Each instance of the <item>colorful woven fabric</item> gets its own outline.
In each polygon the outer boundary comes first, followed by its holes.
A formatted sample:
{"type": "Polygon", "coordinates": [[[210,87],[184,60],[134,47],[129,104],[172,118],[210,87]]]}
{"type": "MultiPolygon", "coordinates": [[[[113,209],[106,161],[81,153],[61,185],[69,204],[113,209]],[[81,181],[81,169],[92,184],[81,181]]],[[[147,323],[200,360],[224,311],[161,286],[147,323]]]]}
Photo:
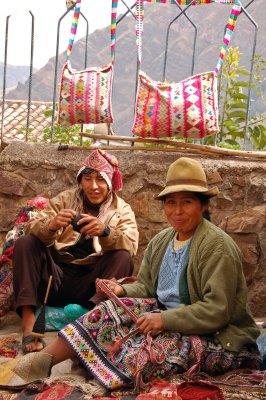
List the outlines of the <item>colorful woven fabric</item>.
{"type": "Polygon", "coordinates": [[[192,2],[192,5],[199,5],[210,4],[215,2],[223,4],[232,4],[237,3],[237,0],[145,0],[143,1],[151,3],[156,3],[166,4],[168,3],[173,4],[186,5],[190,5],[192,2]]]}
{"type": "Polygon", "coordinates": [[[23,400],[27,399],[32,400],[46,400],[50,399],[57,400],[85,400],[89,398],[83,392],[81,388],[65,383],[57,383],[50,385],[40,383],[38,384],[33,384],[29,387],[25,389],[13,399],[16,400],[23,400]]]}
{"type": "Polygon", "coordinates": [[[181,399],[184,400],[225,400],[221,389],[217,386],[208,382],[201,380],[196,381],[192,381],[184,382],[178,385],[177,392],[181,399]]]}
{"type": "Polygon", "coordinates": [[[106,180],[110,190],[114,190],[117,191],[122,190],[123,186],[122,175],[118,167],[118,161],[115,156],[108,153],[103,150],[99,149],[100,150],[96,150],[86,157],[81,168],[80,169],[77,174],[77,181],[80,182],[82,170],[83,171],[88,168],[99,172],[102,177],[106,180]]]}
{"type": "Polygon", "coordinates": [[[217,65],[215,69],[215,72],[217,75],[223,63],[223,61],[225,54],[230,42],[232,34],[235,28],[237,19],[241,11],[242,7],[241,3],[239,1],[235,1],[235,3],[232,9],[226,29],[225,36],[224,34],[223,44],[221,48],[217,65]]]}
{"type": "Polygon", "coordinates": [[[47,206],[48,199],[38,196],[28,201],[20,207],[14,226],[8,233],[6,236],[4,245],[3,246],[2,255],[0,258],[0,316],[3,316],[7,311],[12,310],[14,306],[13,291],[13,282],[12,259],[14,244],[18,237],[24,234],[24,227],[26,222],[33,216],[41,210],[42,210],[47,206]]]}
{"type": "Polygon", "coordinates": [[[81,71],[75,71],[71,66],[70,61],[70,57],[74,42],[80,13],[80,6],[81,0],[76,2],[71,29],[71,32],[66,57],[66,61],[63,67],[60,85],[59,95],[58,118],[58,123],[63,126],[69,126],[77,124],[90,124],[109,123],[113,122],[113,118],[111,102],[112,94],[113,71],[115,56],[115,50],[117,15],[117,8],[118,0],[112,0],[111,19],[110,33],[111,37],[111,63],[105,66],[87,68],[81,71]]]}
{"type": "MultiPolygon", "coordinates": [[[[236,24],[237,18],[241,11],[242,7],[241,3],[237,0],[235,0],[226,29],[222,46],[217,65],[214,71],[195,75],[177,83],[171,83],[154,81],[142,71],[139,70],[138,79],[138,87],[136,96],[135,111],[132,134],[143,137],[166,137],[179,136],[184,138],[201,139],[207,136],[219,133],[218,116],[217,81],[216,76],[221,68],[226,50],[230,42],[231,37],[236,24]]],[[[143,21],[144,19],[144,1],[153,2],[152,0],[137,0],[136,7],[136,38],[138,54],[138,63],[140,69],[142,54],[143,21]]],[[[204,2],[200,1],[195,2],[178,0],[178,4],[188,5],[188,8],[192,4],[209,4],[213,1],[204,2]]],[[[225,4],[232,3],[232,0],[217,0],[217,2],[225,4]]],[[[155,1],[162,3],[166,3],[166,1],[155,1]]]]}
{"type": "Polygon", "coordinates": [[[74,71],[71,67],[69,59],[65,64],[63,68],[60,87],[58,119],[58,123],[63,126],[68,126],[81,123],[91,124],[110,123],[113,121],[113,116],[111,106],[111,97],[113,74],[113,66],[112,64],[102,67],[89,68],[83,71],[74,71]]]}
{"type": "Polygon", "coordinates": [[[208,384],[216,385],[222,392],[225,400],[265,400],[266,396],[265,371],[253,370],[239,370],[231,371],[222,375],[212,377],[203,373],[194,375],[193,377],[189,376],[185,373],[174,377],[172,381],[179,387],[180,384],[191,382],[203,381],[208,384]]]}
{"type": "Polygon", "coordinates": [[[139,394],[136,398],[136,400],[182,400],[182,399],[177,393],[177,387],[175,384],[165,380],[157,380],[150,382],[150,387],[147,391],[147,393],[143,393],[139,394]]]}
{"type": "Polygon", "coordinates": [[[6,337],[1,339],[0,340],[0,357],[15,358],[17,354],[19,345],[19,342],[13,338],[11,337],[6,337]]]}
{"type": "Polygon", "coordinates": [[[139,76],[135,116],[132,132],[135,135],[145,137],[162,137],[178,135],[187,138],[200,138],[217,133],[219,131],[218,122],[217,80],[214,72],[208,72],[190,77],[176,84],[152,81],[146,74],[140,71],[139,76]]]}
{"type": "MultiPolygon", "coordinates": [[[[156,3],[167,4],[167,3],[174,4],[185,5],[189,5],[193,0],[143,0],[146,2],[152,3],[156,3]]],[[[215,1],[216,0],[194,0],[195,1],[191,4],[193,5],[208,4],[209,4],[215,1]]]]}
{"type": "MultiPolygon", "coordinates": [[[[74,13],[71,28],[71,32],[69,40],[69,42],[67,50],[66,59],[69,59],[73,46],[75,37],[77,30],[78,22],[80,14],[80,6],[81,0],[77,0],[76,3],[74,11],[74,13]]],[[[68,4],[67,7],[69,8],[68,4]]]]}
{"type": "MultiPolygon", "coordinates": [[[[130,316],[123,307],[118,306],[112,299],[101,303],[91,311],[72,323],[63,328],[59,333],[67,341],[87,370],[92,375],[107,389],[116,389],[126,386],[142,387],[155,379],[168,379],[172,376],[189,370],[191,374],[199,369],[208,373],[212,374],[247,366],[259,369],[261,360],[257,351],[252,352],[245,349],[238,354],[226,351],[221,346],[214,343],[212,337],[205,337],[166,332],[157,336],[152,342],[145,336],[137,332],[130,316]],[[163,348],[163,352],[158,350],[163,348]]],[[[143,299],[121,298],[120,300],[135,314],[139,316],[146,312],[158,311],[157,304],[154,299],[143,299]]]]}
{"type": "MultiPolygon", "coordinates": [[[[25,389],[18,393],[18,392],[11,394],[7,393],[7,391],[3,394],[0,393],[0,400],[87,400],[91,399],[100,400],[114,400],[109,397],[95,397],[97,392],[100,393],[102,391],[102,387],[100,390],[95,387],[89,388],[89,383],[84,384],[80,383],[80,381],[76,383],[72,381],[61,379],[60,382],[49,383],[41,381],[27,385],[25,389]]],[[[123,400],[118,398],[115,400],[123,400]]]]}

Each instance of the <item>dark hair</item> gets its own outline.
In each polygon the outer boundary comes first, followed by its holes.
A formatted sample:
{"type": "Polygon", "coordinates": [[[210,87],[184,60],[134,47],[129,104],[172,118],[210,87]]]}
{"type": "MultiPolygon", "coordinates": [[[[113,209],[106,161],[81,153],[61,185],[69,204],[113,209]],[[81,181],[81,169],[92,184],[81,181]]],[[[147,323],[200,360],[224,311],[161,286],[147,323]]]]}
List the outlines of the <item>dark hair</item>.
{"type": "MultiPolygon", "coordinates": [[[[194,192],[195,195],[199,200],[202,205],[208,205],[209,203],[210,197],[205,195],[204,194],[199,192],[194,192]]],[[[208,209],[203,212],[203,217],[209,221],[211,221],[210,214],[208,210],[208,209]]]]}
{"type": "Polygon", "coordinates": [[[77,178],[78,183],[80,183],[81,180],[83,175],[87,175],[97,172],[96,170],[90,168],[86,168],[82,170],[77,178]]]}
{"type": "Polygon", "coordinates": [[[194,194],[200,201],[202,205],[205,205],[209,203],[210,197],[205,195],[203,194],[205,193],[198,192],[194,192],[194,194]]]}

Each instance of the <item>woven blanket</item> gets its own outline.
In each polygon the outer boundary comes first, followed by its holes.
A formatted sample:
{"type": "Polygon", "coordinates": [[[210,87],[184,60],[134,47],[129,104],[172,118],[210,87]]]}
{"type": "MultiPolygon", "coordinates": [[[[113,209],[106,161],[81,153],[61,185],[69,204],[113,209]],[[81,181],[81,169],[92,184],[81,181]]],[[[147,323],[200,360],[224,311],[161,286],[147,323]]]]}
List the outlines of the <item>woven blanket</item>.
{"type": "Polygon", "coordinates": [[[65,399],[72,400],[82,400],[89,399],[90,396],[85,395],[81,389],[75,386],[67,384],[61,383],[50,385],[45,384],[41,383],[39,384],[33,384],[19,393],[10,394],[6,394],[0,395],[0,400],[17,400],[32,399],[30,400],[39,399],[52,399],[61,400],[65,399]]]}
{"type": "MultiPolygon", "coordinates": [[[[177,386],[176,397],[173,397],[173,391],[170,385],[168,390],[165,390],[165,397],[152,396],[153,383],[152,381],[145,391],[148,394],[136,396],[136,400],[140,400],[167,399],[183,400],[181,399],[205,400],[209,399],[240,400],[266,400],[266,376],[265,371],[235,370],[220,376],[212,377],[202,373],[191,375],[185,373],[174,376],[168,384],[174,383],[177,386]],[[201,397],[202,390],[197,391],[197,387],[201,389],[202,382],[206,382],[206,387],[213,385],[215,387],[221,392],[217,395],[217,391],[213,390],[214,396],[212,397],[201,397]],[[179,388],[184,383],[188,383],[188,389],[186,393],[186,397],[178,397],[179,388]],[[172,398],[170,395],[172,392],[172,398]]],[[[133,395],[132,391],[128,390],[112,391],[112,397],[122,398],[126,395],[133,395]]]]}
{"type": "Polygon", "coordinates": [[[5,338],[0,338],[0,357],[15,358],[17,355],[19,345],[19,341],[11,337],[3,337],[5,338]]]}
{"type": "Polygon", "coordinates": [[[204,374],[198,374],[193,376],[188,376],[184,374],[175,377],[172,381],[178,385],[183,382],[201,379],[218,386],[222,390],[225,400],[266,400],[266,376],[265,371],[236,370],[235,370],[218,377],[211,377],[204,374]]]}
{"type": "Polygon", "coordinates": [[[38,196],[30,200],[20,206],[13,228],[7,233],[4,245],[3,244],[2,255],[0,255],[0,317],[5,315],[8,311],[14,309],[13,288],[13,271],[12,258],[15,240],[24,234],[24,227],[27,221],[41,210],[45,209],[48,201],[48,199],[38,196]]]}
{"type": "MultiPolygon", "coordinates": [[[[50,382],[46,380],[37,384],[31,384],[25,389],[18,393],[0,392],[0,400],[38,400],[48,399],[64,400],[81,399],[87,400],[92,398],[99,399],[108,399],[115,398],[118,400],[132,400],[137,398],[138,394],[132,392],[132,390],[124,390],[116,391],[106,394],[101,393],[100,387],[92,386],[92,392],[89,391],[86,385],[75,385],[73,381],[71,384],[67,378],[64,382],[64,377],[50,382]]],[[[266,381],[264,371],[236,370],[218,377],[211,377],[204,374],[198,374],[193,376],[184,374],[176,375],[170,383],[174,383],[177,387],[182,383],[186,382],[188,383],[200,381],[205,381],[209,385],[214,385],[220,389],[225,400],[266,400],[266,381]]],[[[160,399],[169,400],[169,392],[165,391],[165,397],[160,396],[160,399]]],[[[154,399],[147,392],[147,399],[154,399]]],[[[152,382],[146,392],[153,386],[152,382]]],[[[190,397],[194,400],[199,397],[190,397]]],[[[193,388],[194,394],[196,389],[193,388]]]]}

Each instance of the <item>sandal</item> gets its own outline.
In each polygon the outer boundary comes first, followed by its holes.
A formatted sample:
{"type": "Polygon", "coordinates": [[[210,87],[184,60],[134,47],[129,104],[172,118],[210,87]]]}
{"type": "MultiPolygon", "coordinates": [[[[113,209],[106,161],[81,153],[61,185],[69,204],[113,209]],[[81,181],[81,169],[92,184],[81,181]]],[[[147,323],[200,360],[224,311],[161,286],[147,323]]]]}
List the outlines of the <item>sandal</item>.
{"type": "Polygon", "coordinates": [[[41,351],[46,345],[45,341],[43,339],[39,337],[35,337],[31,335],[29,335],[22,338],[22,349],[23,353],[27,353],[41,351]],[[37,347],[37,344],[38,342],[42,344],[42,348],[37,349],[32,351],[28,351],[26,346],[33,342],[35,342],[37,347]]]}

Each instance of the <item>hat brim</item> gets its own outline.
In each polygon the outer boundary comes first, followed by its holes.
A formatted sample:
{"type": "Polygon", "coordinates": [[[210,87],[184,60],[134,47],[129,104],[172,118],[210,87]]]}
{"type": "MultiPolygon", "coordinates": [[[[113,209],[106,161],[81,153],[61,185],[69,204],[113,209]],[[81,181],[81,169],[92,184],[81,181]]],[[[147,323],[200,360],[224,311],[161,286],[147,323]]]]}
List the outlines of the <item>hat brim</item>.
{"type": "Polygon", "coordinates": [[[205,189],[201,187],[193,185],[170,185],[172,186],[165,187],[162,192],[161,192],[157,195],[155,195],[153,199],[160,200],[166,196],[166,195],[183,191],[200,193],[206,196],[207,197],[212,197],[216,196],[219,192],[219,191],[218,187],[214,187],[208,190],[205,189]]]}

